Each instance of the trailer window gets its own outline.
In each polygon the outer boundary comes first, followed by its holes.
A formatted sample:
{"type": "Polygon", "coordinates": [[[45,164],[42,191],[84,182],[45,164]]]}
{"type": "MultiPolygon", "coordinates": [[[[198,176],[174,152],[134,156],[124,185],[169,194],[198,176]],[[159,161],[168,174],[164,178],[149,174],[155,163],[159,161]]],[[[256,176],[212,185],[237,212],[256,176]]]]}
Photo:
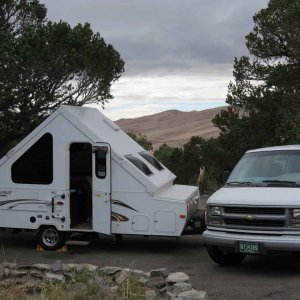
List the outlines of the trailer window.
{"type": "Polygon", "coordinates": [[[160,171],[164,169],[164,168],[157,159],[152,156],[152,155],[147,152],[139,152],[140,155],[148,162],[158,170],[160,171]]]}
{"type": "Polygon", "coordinates": [[[146,164],[138,158],[130,154],[129,155],[125,155],[126,158],[141,171],[146,175],[148,176],[153,175],[153,174],[146,164]]]}
{"type": "Polygon", "coordinates": [[[106,147],[97,147],[97,150],[95,151],[96,157],[96,176],[101,179],[104,179],[106,176],[106,169],[107,171],[106,160],[107,152],[108,148],[106,147]]]}
{"type": "Polygon", "coordinates": [[[53,180],[53,138],[50,133],[46,133],[22,155],[13,163],[11,170],[11,175],[13,183],[30,184],[51,184],[53,180]]]}

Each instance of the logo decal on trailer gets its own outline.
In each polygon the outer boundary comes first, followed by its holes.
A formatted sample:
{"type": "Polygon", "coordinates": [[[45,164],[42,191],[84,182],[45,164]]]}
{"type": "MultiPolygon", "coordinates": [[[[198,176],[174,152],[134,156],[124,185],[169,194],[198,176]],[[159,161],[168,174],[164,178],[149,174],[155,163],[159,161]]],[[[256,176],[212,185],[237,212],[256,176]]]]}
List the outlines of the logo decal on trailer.
{"type": "Polygon", "coordinates": [[[10,191],[0,190],[0,197],[6,197],[11,195],[12,193],[12,191],[10,191]]]}

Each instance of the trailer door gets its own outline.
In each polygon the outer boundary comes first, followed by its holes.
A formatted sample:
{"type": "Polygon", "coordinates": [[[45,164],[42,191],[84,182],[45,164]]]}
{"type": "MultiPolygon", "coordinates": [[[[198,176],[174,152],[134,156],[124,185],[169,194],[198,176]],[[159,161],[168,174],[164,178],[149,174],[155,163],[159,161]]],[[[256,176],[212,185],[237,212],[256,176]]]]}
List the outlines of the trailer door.
{"type": "Polygon", "coordinates": [[[107,234],[111,234],[111,149],[109,144],[105,143],[97,143],[93,148],[93,210],[93,231],[100,233],[107,234]]]}

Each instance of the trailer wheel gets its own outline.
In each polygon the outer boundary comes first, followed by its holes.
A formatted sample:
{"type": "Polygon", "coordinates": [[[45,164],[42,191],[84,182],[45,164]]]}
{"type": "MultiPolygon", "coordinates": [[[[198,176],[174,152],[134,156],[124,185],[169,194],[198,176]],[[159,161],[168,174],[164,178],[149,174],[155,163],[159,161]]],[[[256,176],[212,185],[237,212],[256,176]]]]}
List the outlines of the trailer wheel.
{"type": "Polygon", "coordinates": [[[218,264],[222,266],[237,265],[241,263],[246,256],[246,254],[238,253],[226,253],[220,250],[217,246],[207,245],[207,251],[211,259],[218,264]]]}
{"type": "Polygon", "coordinates": [[[37,238],[38,242],[44,249],[49,250],[56,250],[62,247],[65,243],[65,236],[64,232],[58,231],[55,227],[51,226],[44,226],[38,229],[37,238]]]}

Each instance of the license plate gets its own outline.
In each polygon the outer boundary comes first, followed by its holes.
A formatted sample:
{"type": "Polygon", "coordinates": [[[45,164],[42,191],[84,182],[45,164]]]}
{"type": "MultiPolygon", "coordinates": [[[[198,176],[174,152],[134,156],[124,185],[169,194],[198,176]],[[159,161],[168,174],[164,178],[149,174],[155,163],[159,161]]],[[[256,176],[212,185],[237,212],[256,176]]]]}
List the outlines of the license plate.
{"type": "Polygon", "coordinates": [[[261,253],[260,252],[260,244],[258,242],[254,242],[240,241],[238,245],[239,247],[239,249],[238,249],[240,253],[257,254],[261,253]]]}

